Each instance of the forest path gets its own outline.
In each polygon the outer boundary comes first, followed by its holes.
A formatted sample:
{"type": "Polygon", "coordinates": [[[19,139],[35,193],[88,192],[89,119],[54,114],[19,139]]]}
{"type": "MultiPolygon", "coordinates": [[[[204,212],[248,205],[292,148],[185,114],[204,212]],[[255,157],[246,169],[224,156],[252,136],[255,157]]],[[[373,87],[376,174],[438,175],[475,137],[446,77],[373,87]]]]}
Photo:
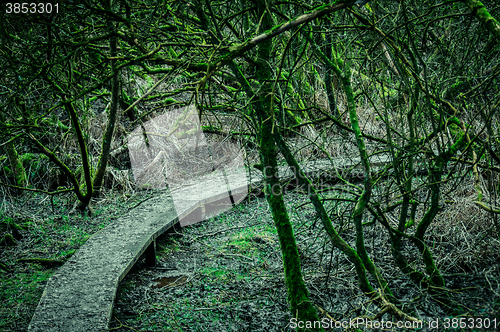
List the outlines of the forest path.
{"type": "MultiPolygon", "coordinates": [[[[94,234],[51,278],[48,282],[27,331],[62,332],[71,332],[82,331],[89,332],[106,330],[109,325],[118,285],[142,254],[146,252],[146,263],[154,266],[156,259],[155,252],[156,238],[172,227],[180,220],[194,218],[191,223],[206,219],[204,215],[215,211],[227,202],[228,192],[227,187],[231,188],[233,199],[230,203],[236,204],[245,198],[249,187],[258,187],[262,185],[262,177],[260,171],[252,169],[245,184],[241,182],[241,176],[226,176],[226,187],[205,182],[192,186],[186,186],[174,192],[177,197],[183,197],[182,202],[174,201],[170,192],[166,192],[144,202],[100,231],[94,234]]],[[[340,169],[360,167],[359,158],[335,158],[331,160],[321,160],[302,163],[303,171],[309,176],[315,177],[335,168],[340,169]]],[[[280,177],[284,182],[294,178],[294,173],[287,167],[283,166],[279,168],[280,177]]],[[[385,155],[371,156],[374,165],[380,165],[388,162],[389,158],[385,155]]]]}

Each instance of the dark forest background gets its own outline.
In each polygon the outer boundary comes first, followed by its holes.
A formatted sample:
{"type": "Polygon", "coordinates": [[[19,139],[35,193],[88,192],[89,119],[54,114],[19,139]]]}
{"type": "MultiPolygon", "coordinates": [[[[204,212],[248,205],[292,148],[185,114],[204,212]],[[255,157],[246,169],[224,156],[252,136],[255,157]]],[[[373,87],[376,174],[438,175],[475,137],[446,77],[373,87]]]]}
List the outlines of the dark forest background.
{"type": "MultiPolygon", "coordinates": [[[[196,105],[206,138],[212,142],[231,141],[241,147],[248,167],[260,169],[265,180],[265,196],[271,211],[282,256],[289,311],[297,320],[314,321],[326,316],[309,298],[311,289],[304,281],[295,231],[284,203],[286,185],[280,182],[276,167],[287,165],[297,170],[302,193],[314,208],[315,232],[330,250],[337,250],[349,263],[361,293],[380,310],[376,315],[411,320],[421,315],[423,303],[407,303],[397,296],[398,283],[388,278],[365,235],[374,226],[387,243],[385,256],[412,286],[449,316],[498,318],[500,283],[499,239],[500,189],[500,22],[500,4],[496,1],[390,1],[382,0],[323,3],[316,1],[207,1],[120,0],[68,1],[35,7],[3,6],[0,15],[0,205],[3,280],[10,285],[20,278],[20,263],[5,253],[16,250],[30,252],[29,240],[39,233],[38,213],[22,211],[24,202],[34,199],[47,203],[46,210],[53,214],[58,204],[65,207],[64,215],[94,216],[99,202],[111,195],[131,195],[136,191],[127,148],[127,135],[152,118],[188,105],[196,105]],[[482,287],[489,290],[484,311],[475,311],[451,292],[454,281],[468,276],[484,276],[482,287]],[[301,161],[359,160],[359,167],[332,169],[327,187],[300,174],[301,161]],[[449,223],[456,223],[463,240],[451,245],[449,223]],[[373,163],[371,158],[378,155],[386,159],[381,163],[373,163]],[[461,267],[454,271],[447,264],[461,267]]],[[[32,303],[23,320],[28,319],[35,299],[20,298],[2,309],[32,303]]],[[[13,318],[3,313],[1,324],[9,327],[13,318]]],[[[53,257],[66,257],[70,249],[64,248],[53,257]]],[[[34,277],[28,282],[44,282],[48,274],[39,280],[34,277]]],[[[2,296],[11,299],[7,285],[2,296]]]]}

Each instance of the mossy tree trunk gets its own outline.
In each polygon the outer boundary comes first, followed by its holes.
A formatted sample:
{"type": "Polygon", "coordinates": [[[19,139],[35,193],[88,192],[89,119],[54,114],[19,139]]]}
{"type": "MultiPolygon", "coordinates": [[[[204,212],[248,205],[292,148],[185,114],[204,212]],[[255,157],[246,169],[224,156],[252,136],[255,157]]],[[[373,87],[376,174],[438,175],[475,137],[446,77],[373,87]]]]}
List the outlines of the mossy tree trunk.
{"type": "MultiPolygon", "coordinates": [[[[336,117],[340,122],[341,118],[341,114],[338,108],[334,88],[335,88],[333,71],[331,68],[327,68],[325,74],[325,88],[328,100],[329,107],[331,116],[336,117]]],[[[329,42],[325,47],[325,54],[327,58],[332,59],[332,46],[329,42]]]]}
{"type": "MultiPolygon", "coordinates": [[[[299,256],[292,225],[287,212],[283,197],[283,192],[278,175],[276,146],[272,134],[277,128],[274,115],[272,86],[271,81],[270,54],[273,40],[269,39],[259,45],[257,52],[256,67],[256,76],[261,88],[256,94],[238,65],[233,60],[228,65],[242,86],[249,99],[254,101],[252,110],[248,113],[256,128],[260,142],[259,147],[259,153],[261,164],[259,168],[263,173],[265,180],[265,190],[266,196],[278,234],[283,261],[288,298],[291,313],[298,321],[307,322],[316,322],[319,326],[319,319],[315,309],[309,300],[308,291],[302,276],[299,256]]],[[[209,1],[204,2],[200,0],[197,4],[197,15],[204,30],[214,30],[209,35],[212,42],[216,41],[215,35],[222,39],[221,33],[215,24],[211,24],[204,10],[204,6],[215,23],[215,18],[209,1]]],[[[260,30],[265,31],[271,27],[271,18],[265,0],[257,0],[257,15],[260,20],[260,30]]]]}
{"type": "MultiPolygon", "coordinates": [[[[279,238],[283,261],[288,298],[292,315],[299,321],[320,322],[316,311],[309,299],[308,291],[302,276],[299,256],[292,226],[286,208],[283,197],[283,192],[278,175],[276,147],[272,133],[278,129],[275,122],[271,78],[272,69],[269,64],[272,42],[269,40],[259,45],[258,52],[256,76],[261,86],[257,96],[259,102],[255,109],[256,117],[260,123],[259,134],[259,152],[263,174],[265,179],[265,188],[266,198],[270,207],[279,238]]],[[[261,32],[271,28],[271,18],[265,0],[257,0],[257,12],[261,20],[261,32]]]]}
{"type": "MultiPolygon", "coordinates": [[[[5,147],[9,161],[14,177],[16,187],[24,188],[28,186],[28,178],[24,167],[22,162],[19,157],[15,145],[15,139],[10,137],[6,143],[5,147]]],[[[6,121],[4,113],[4,110],[0,108],[0,120],[3,125],[6,121]]]]}
{"type": "MultiPolygon", "coordinates": [[[[93,184],[95,191],[99,191],[101,187],[104,177],[109,158],[110,149],[114,130],[116,121],[120,90],[119,69],[116,68],[117,60],[110,60],[111,72],[113,76],[111,82],[111,101],[109,109],[108,120],[105,133],[104,133],[102,141],[102,149],[97,168],[97,171],[94,177],[93,184]]],[[[115,35],[110,38],[110,43],[111,57],[116,57],[117,53],[117,39],[115,35]]],[[[109,19],[108,24],[108,29],[110,34],[113,34],[116,30],[113,22],[109,19]]],[[[108,10],[111,10],[111,1],[107,1],[108,10]]]]}
{"type": "Polygon", "coordinates": [[[17,187],[24,188],[28,186],[28,180],[26,172],[22,162],[19,157],[13,140],[9,140],[6,146],[7,153],[11,167],[15,180],[15,184],[17,187]]]}
{"type": "Polygon", "coordinates": [[[373,298],[376,294],[367,277],[366,270],[362,261],[357,252],[342,239],[334,227],[328,214],[321,201],[321,198],[317,192],[311,181],[307,178],[293,154],[281,136],[279,132],[275,131],[273,136],[281,152],[284,156],[291,170],[296,172],[296,175],[301,185],[306,189],[310,199],[323,224],[324,227],[333,245],[342,251],[354,265],[358,276],[358,283],[362,291],[370,297],[373,298]]]}
{"type": "Polygon", "coordinates": [[[382,276],[379,270],[370,258],[367,252],[364,242],[364,235],[362,223],[363,214],[370,200],[372,189],[372,181],[369,160],[361,130],[359,126],[354,97],[351,86],[351,74],[348,66],[339,58],[334,53],[331,60],[326,56],[309,36],[307,36],[308,40],[314,47],[318,55],[324,62],[326,66],[334,72],[340,81],[347,100],[347,110],[349,114],[352,129],[355,135],[357,145],[361,161],[364,171],[364,188],[358,199],[355,207],[352,213],[352,216],[356,230],[356,245],[357,253],[361,259],[365,267],[379,284],[380,288],[392,299],[394,298],[388,286],[387,282],[382,276]]]}
{"type": "MultiPolygon", "coordinates": [[[[58,162],[63,165],[59,165],[62,171],[66,173],[73,180],[74,190],[80,202],[79,208],[83,210],[89,205],[93,192],[91,169],[87,147],[82,129],[80,124],[79,117],[72,103],[68,103],[66,106],[66,110],[68,111],[72,124],[75,129],[76,136],[80,150],[82,165],[84,172],[85,185],[86,187],[85,193],[76,180],[76,175],[65,165],[60,161],[58,162]]],[[[42,151],[53,161],[55,161],[50,157],[57,157],[49,155],[43,149],[42,151]]]]}
{"type": "Polygon", "coordinates": [[[500,38],[500,22],[493,17],[489,12],[482,2],[478,0],[465,0],[465,3],[472,9],[475,16],[496,38],[500,38]]]}
{"type": "MultiPolygon", "coordinates": [[[[267,112],[263,112],[258,116],[262,124],[260,128],[260,132],[261,136],[259,150],[262,168],[264,174],[266,185],[266,198],[270,207],[279,238],[283,261],[285,274],[285,281],[287,289],[291,313],[299,321],[318,321],[318,317],[314,308],[309,301],[308,291],[302,276],[299,256],[293,229],[286,208],[283,198],[283,191],[279,180],[277,167],[275,142],[272,138],[273,124],[273,120],[265,121],[266,116],[271,115],[267,112]]],[[[264,106],[268,106],[269,102],[268,97],[260,96],[264,106]]]]}
{"type": "Polygon", "coordinates": [[[72,190],[79,201],[79,208],[82,210],[87,207],[93,194],[93,190],[91,178],[90,165],[87,147],[85,141],[83,131],[80,124],[79,117],[74,107],[73,103],[67,101],[66,95],[63,89],[57,86],[62,96],[62,99],[67,102],[65,107],[73,127],[75,131],[76,137],[80,150],[82,165],[84,172],[85,186],[80,185],[76,175],[56,154],[43,144],[32,134],[26,135],[39,150],[39,151],[47,156],[51,162],[58,166],[61,171],[66,175],[73,186],[72,190]]]}

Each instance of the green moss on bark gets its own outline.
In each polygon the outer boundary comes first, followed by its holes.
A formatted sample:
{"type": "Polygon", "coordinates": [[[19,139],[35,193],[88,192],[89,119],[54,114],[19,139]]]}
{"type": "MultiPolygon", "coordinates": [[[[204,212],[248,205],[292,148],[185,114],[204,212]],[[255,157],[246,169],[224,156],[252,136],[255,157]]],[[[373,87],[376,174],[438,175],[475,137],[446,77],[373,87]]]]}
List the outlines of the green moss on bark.
{"type": "Polygon", "coordinates": [[[28,186],[28,181],[26,172],[21,161],[19,157],[13,141],[9,141],[6,147],[7,152],[13,173],[15,178],[16,186],[24,188],[28,186]]]}
{"type": "Polygon", "coordinates": [[[500,24],[489,12],[482,2],[478,0],[465,0],[466,4],[472,9],[477,19],[497,38],[500,38],[500,24]]]}

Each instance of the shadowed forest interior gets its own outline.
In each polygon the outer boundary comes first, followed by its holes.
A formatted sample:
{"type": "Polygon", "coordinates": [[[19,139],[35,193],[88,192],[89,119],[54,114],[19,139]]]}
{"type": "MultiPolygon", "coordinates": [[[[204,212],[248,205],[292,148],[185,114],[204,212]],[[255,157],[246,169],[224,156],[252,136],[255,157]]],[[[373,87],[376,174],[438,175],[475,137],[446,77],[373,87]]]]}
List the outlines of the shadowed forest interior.
{"type": "MultiPolygon", "coordinates": [[[[440,328],[460,330],[497,329],[500,324],[500,28],[500,3],[493,0],[354,1],[270,1],[71,0],[58,3],[2,3],[0,18],[0,331],[26,331],[49,277],[95,233],[162,190],[139,181],[129,150],[131,133],[149,134],[149,122],[181,109],[195,109],[206,144],[201,152],[178,149],[176,169],[164,169],[178,186],[188,186],[188,180],[209,157],[214,164],[236,160],[238,154],[247,170],[257,170],[263,185],[251,189],[246,199],[221,215],[208,215],[205,221],[164,235],[158,245],[159,266],[147,269],[141,260],[121,283],[110,329],[120,331],[292,331],[371,330],[368,322],[409,322],[408,330],[419,330],[414,323],[439,319],[440,328]],[[285,181],[277,172],[280,167],[291,169],[296,177],[285,181]],[[304,165],[322,165],[319,171],[305,174],[304,165]],[[341,323],[359,318],[364,322],[354,328],[341,323]]],[[[179,124],[176,138],[188,132],[179,124]]]]}

